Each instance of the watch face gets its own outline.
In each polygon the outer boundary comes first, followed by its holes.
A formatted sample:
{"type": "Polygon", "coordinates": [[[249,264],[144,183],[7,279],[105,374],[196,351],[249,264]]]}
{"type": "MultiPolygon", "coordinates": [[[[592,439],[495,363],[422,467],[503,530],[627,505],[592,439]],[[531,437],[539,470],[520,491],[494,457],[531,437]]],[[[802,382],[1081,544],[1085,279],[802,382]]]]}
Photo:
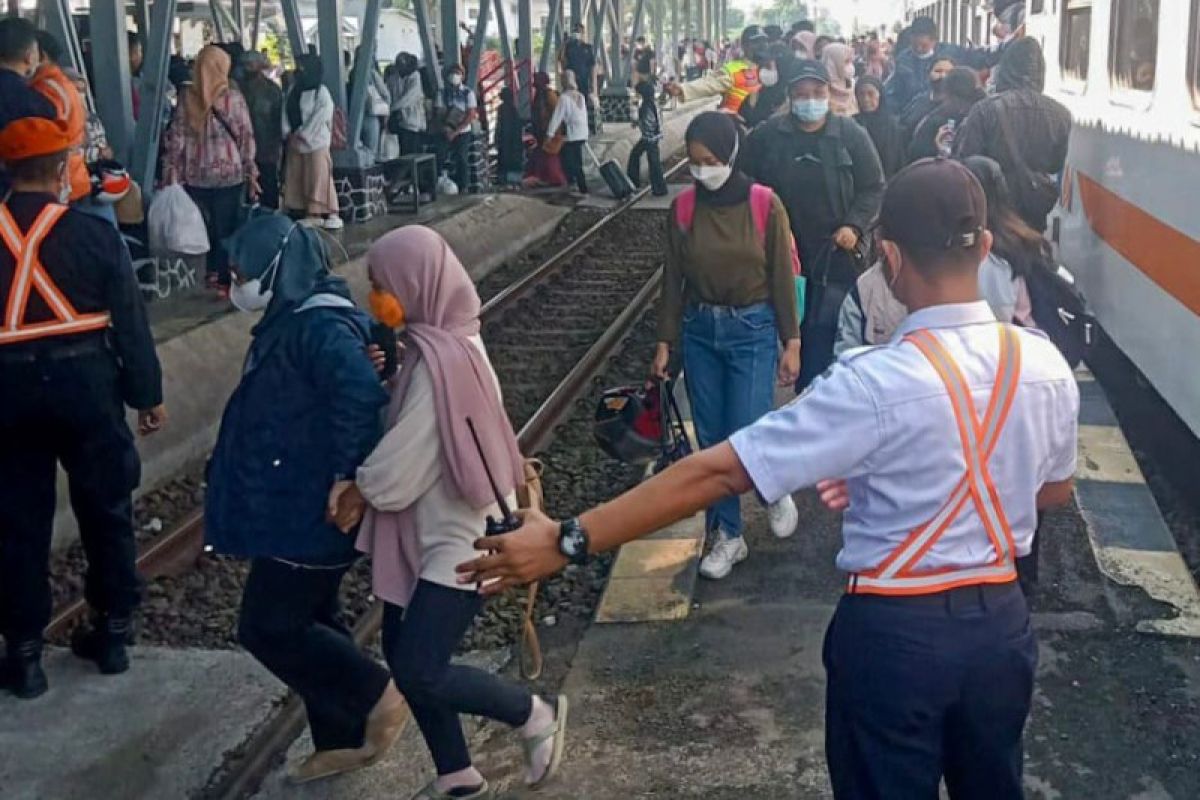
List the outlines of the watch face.
{"type": "Polygon", "coordinates": [[[581,530],[577,528],[572,528],[568,530],[563,538],[563,547],[569,557],[577,557],[583,554],[586,549],[586,540],[581,530]]]}

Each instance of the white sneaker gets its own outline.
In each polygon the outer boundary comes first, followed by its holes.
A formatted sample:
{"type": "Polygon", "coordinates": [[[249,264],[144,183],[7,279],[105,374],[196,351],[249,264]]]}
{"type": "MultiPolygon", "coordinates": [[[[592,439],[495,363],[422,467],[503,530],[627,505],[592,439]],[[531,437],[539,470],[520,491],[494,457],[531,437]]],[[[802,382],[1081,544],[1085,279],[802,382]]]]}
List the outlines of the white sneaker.
{"type": "Polygon", "coordinates": [[[311,228],[319,228],[324,226],[324,218],[317,216],[307,216],[300,221],[301,224],[311,228]]]}
{"type": "Polygon", "coordinates": [[[711,580],[719,580],[728,576],[734,566],[748,557],[748,548],[743,537],[729,537],[718,531],[717,540],[708,554],[702,559],[700,567],[700,574],[711,580]]]}
{"type": "Polygon", "coordinates": [[[327,230],[340,230],[344,228],[344,221],[339,215],[331,215],[323,219],[323,227],[327,230]]]}
{"type": "Polygon", "coordinates": [[[778,539],[785,539],[790,537],[795,533],[798,523],[798,511],[791,496],[786,496],[775,503],[768,505],[767,509],[771,530],[778,539]]]}

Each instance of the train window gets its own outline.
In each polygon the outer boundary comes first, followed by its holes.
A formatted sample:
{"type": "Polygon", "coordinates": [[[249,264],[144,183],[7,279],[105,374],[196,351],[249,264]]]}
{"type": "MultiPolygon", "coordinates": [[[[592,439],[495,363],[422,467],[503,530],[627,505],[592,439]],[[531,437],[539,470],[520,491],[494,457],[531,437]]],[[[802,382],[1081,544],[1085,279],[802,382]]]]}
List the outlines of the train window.
{"type": "Polygon", "coordinates": [[[1148,92],[1154,88],[1157,43],[1159,0],[1113,0],[1110,25],[1110,43],[1109,66],[1110,77],[1115,87],[1148,92]]]}
{"type": "Polygon", "coordinates": [[[1194,105],[1200,109],[1200,0],[1192,0],[1191,7],[1188,59],[1188,79],[1194,105]]]}
{"type": "Polygon", "coordinates": [[[1065,0],[1062,16],[1062,27],[1060,39],[1060,66],[1065,76],[1078,81],[1086,81],[1088,76],[1092,11],[1092,0],[1065,0]]]}
{"type": "Polygon", "coordinates": [[[1044,0],[1031,0],[1030,9],[1030,14],[1039,14],[1044,12],[1045,8],[1045,4],[1044,0]]]}

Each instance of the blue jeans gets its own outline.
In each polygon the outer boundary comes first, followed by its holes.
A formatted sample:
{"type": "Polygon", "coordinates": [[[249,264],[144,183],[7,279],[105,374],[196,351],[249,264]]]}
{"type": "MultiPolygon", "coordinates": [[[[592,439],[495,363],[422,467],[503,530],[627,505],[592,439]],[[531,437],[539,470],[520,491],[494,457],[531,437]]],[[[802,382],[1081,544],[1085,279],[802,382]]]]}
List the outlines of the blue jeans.
{"type": "MultiPolygon", "coordinates": [[[[683,316],[682,351],[686,385],[697,438],[702,449],[717,445],[773,408],[775,378],[779,357],[779,342],[774,311],[767,303],[760,303],[740,308],[699,304],[689,305],[683,316]]],[[[720,500],[706,511],[707,530],[718,528],[728,537],[741,536],[740,500],[736,496],[720,500]]]]}
{"type": "Polygon", "coordinates": [[[110,203],[102,203],[89,196],[72,202],[71,207],[81,212],[104,220],[110,223],[114,228],[118,228],[118,224],[114,206],[110,203]]]}

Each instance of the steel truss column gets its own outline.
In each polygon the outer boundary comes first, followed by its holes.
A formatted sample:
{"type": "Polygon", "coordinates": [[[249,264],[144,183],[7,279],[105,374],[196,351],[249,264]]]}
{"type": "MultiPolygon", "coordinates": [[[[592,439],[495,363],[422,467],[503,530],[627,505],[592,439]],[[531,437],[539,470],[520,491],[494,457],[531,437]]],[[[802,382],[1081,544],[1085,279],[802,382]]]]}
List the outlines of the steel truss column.
{"type": "Polygon", "coordinates": [[[342,0],[317,0],[318,34],[318,42],[323,71],[323,81],[332,96],[335,106],[345,112],[346,105],[345,79],[342,52],[342,36],[341,27],[343,7],[342,0]]]}
{"type": "Polygon", "coordinates": [[[243,9],[242,0],[231,0],[231,13],[236,42],[244,42],[244,34],[243,9]]]}
{"type": "Polygon", "coordinates": [[[141,83],[143,113],[137,122],[132,155],[131,174],[143,189],[143,196],[147,201],[153,192],[156,165],[162,128],[163,115],[155,111],[163,108],[167,84],[173,22],[177,6],[176,0],[156,0],[150,11],[150,28],[144,44],[144,62],[141,83]]]}
{"type": "Polygon", "coordinates": [[[298,0],[280,0],[281,8],[287,31],[289,45],[292,52],[293,59],[308,52],[305,40],[300,16],[297,4],[298,0]]]}
{"type": "Polygon", "coordinates": [[[440,0],[440,33],[442,44],[442,52],[443,68],[452,65],[461,65],[461,59],[459,43],[457,0],[440,0]]]}
{"type": "MultiPolygon", "coordinates": [[[[365,116],[367,96],[367,86],[374,66],[380,14],[381,0],[367,0],[363,16],[360,21],[361,50],[354,74],[349,101],[348,118],[348,137],[351,151],[357,150],[361,137],[365,116]]],[[[376,153],[370,153],[370,161],[374,164],[376,153]]]]}
{"type": "MultiPolygon", "coordinates": [[[[503,0],[494,0],[494,8],[497,18],[498,31],[501,45],[501,53],[504,60],[509,63],[510,69],[515,69],[515,60],[512,42],[507,25],[508,22],[503,3],[503,0]]],[[[516,87],[513,87],[515,92],[516,87]]]]}
{"type": "Polygon", "coordinates": [[[210,15],[214,30],[214,38],[216,42],[224,42],[227,40],[222,17],[222,9],[218,0],[209,0],[210,15]]]}
{"type": "MultiPolygon", "coordinates": [[[[593,5],[592,36],[593,50],[599,63],[602,73],[611,77],[611,67],[608,55],[608,50],[604,45],[603,35],[606,22],[609,18],[608,11],[608,6],[611,0],[597,0],[593,5]]],[[[594,93],[599,93],[599,81],[595,81],[595,85],[591,87],[594,93]]]]}
{"type": "Polygon", "coordinates": [[[425,64],[429,70],[435,85],[435,92],[434,105],[440,108],[443,104],[442,96],[443,80],[440,64],[436,52],[430,20],[430,12],[425,0],[414,0],[412,5],[417,21],[425,64]]]}
{"type": "Polygon", "coordinates": [[[532,85],[533,51],[532,0],[518,0],[518,37],[517,58],[519,63],[518,78],[519,90],[517,94],[518,106],[522,118],[528,119],[530,115],[532,85]]]}
{"type": "MultiPolygon", "coordinates": [[[[549,14],[546,28],[543,32],[544,39],[539,64],[539,72],[548,72],[554,56],[559,38],[559,29],[561,22],[564,0],[550,0],[549,14]]],[[[574,4],[579,0],[572,0],[574,4]]]]}
{"type": "MultiPolygon", "coordinates": [[[[488,0],[481,0],[479,5],[477,22],[473,36],[474,44],[470,51],[468,63],[466,67],[466,84],[478,93],[479,70],[482,52],[486,41],[486,35],[490,20],[492,5],[488,0]]],[[[478,100],[482,106],[482,96],[478,100]]]]}
{"type": "Polygon", "coordinates": [[[253,20],[252,24],[250,40],[250,50],[257,50],[262,16],[262,0],[254,0],[253,20]]]}
{"type": "Polygon", "coordinates": [[[584,8],[582,0],[570,0],[570,27],[562,26],[567,30],[573,29],[575,25],[584,20],[584,8]]]}
{"type": "Polygon", "coordinates": [[[623,25],[624,9],[623,0],[610,0],[609,4],[611,33],[610,38],[610,49],[611,77],[608,88],[614,91],[619,87],[624,87],[626,76],[624,72],[624,60],[621,53],[624,32],[623,25]]]}
{"type": "Polygon", "coordinates": [[[130,75],[124,2],[116,0],[92,0],[89,15],[94,75],[105,77],[94,88],[98,112],[104,123],[109,142],[118,160],[127,160],[133,137],[133,124],[130,75]]]}
{"type": "Polygon", "coordinates": [[[645,9],[645,0],[635,0],[631,30],[629,52],[624,61],[623,72],[627,83],[633,74],[633,51],[637,38],[642,35],[643,27],[643,16],[645,9]]]}

